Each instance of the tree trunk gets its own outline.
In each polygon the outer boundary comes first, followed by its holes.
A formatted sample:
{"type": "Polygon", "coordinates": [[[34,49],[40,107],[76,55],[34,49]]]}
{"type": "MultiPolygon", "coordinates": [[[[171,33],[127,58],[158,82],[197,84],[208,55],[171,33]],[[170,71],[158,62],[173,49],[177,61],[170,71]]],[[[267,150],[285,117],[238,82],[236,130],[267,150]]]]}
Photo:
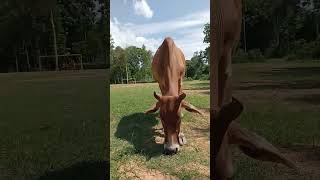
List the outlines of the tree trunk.
{"type": "Polygon", "coordinates": [[[17,53],[17,49],[15,52],[15,58],[16,68],[16,72],[19,72],[18,57],[17,53]]]}
{"type": "Polygon", "coordinates": [[[278,47],[280,43],[280,33],[279,30],[280,32],[279,28],[280,30],[279,23],[279,19],[277,14],[276,19],[276,39],[277,37],[276,42],[276,47],[278,47]]]}
{"type": "Polygon", "coordinates": [[[319,36],[319,32],[320,34],[319,30],[320,32],[319,27],[319,19],[320,21],[319,15],[316,15],[316,19],[315,17],[316,21],[316,38],[320,37],[319,36]]]}
{"type": "Polygon", "coordinates": [[[128,83],[128,68],[126,63],[126,73],[127,85],[128,83]]]}
{"type": "Polygon", "coordinates": [[[246,11],[245,6],[244,0],[243,2],[242,0],[244,8],[242,9],[244,9],[243,16],[243,34],[244,44],[244,48],[245,54],[247,52],[247,48],[246,35],[246,29],[245,14],[245,9],[246,11]]]}
{"type": "Polygon", "coordinates": [[[56,36],[56,32],[54,22],[52,10],[51,11],[51,19],[50,17],[51,21],[53,34],[53,38],[54,44],[53,43],[54,47],[55,59],[56,68],[55,68],[57,72],[59,70],[58,63],[58,58],[57,47],[56,36]]]}
{"type": "Polygon", "coordinates": [[[36,40],[36,56],[38,60],[38,63],[39,71],[43,70],[42,69],[40,57],[41,51],[39,45],[40,44],[39,41],[40,41],[39,36],[36,40]]]}
{"type": "Polygon", "coordinates": [[[25,46],[25,52],[27,60],[28,70],[29,71],[31,71],[31,67],[29,57],[29,53],[27,48],[25,46]]]}
{"type": "Polygon", "coordinates": [[[81,70],[83,70],[83,64],[82,55],[80,55],[80,58],[81,70]]]}

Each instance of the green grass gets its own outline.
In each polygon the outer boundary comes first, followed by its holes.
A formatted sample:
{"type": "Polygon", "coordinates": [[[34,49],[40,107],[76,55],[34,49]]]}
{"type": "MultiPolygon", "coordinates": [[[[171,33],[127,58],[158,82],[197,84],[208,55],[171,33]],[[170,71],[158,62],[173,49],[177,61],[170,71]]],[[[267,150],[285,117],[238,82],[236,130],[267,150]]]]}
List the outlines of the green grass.
{"type": "Polygon", "coordinates": [[[274,62],[270,63],[254,64],[238,64],[233,66],[234,70],[234,89],[235,96],[241,99],[245,106],[245,110],[240,116],[239,121],[242,126],[257,133],[265,138],[277,147],[284,151],[294,149],[298,146],[303,147],[294,153],[298,156],[289,156],[295,160],[301,158],[298,163],[299,167],[302,168],[302,172],[296,172],[283,166],[265,162],[256,161],[243,155],[235,148],[233,152],[235,156],[234,160],[235,164],[235,179],[319,179],[319,170],[312,171],[313,168],[319,169],[319,162],[317,166],[313,164],[317,157],[314,155],[318,148],[311,149],[313,145],[320,146],[320,110],[320,62],[299,63],[295,62],[274,62]]]}
{"type": "MultiPolygon", "coordinates": [[[[112,180],[121,177],[132,177],[132,172],[141,171],[136,175],[172,176],[182,179],[208,179],[210,161],[208,144],[209,136],[209,120],[186,112],[182,122],[182,130],[186,135],[188,143],[177,155],[171,156],[162,155],[163,146],[155,143],[153,139],[159,135],[152,129],[161,127],[157,114],[144,116],[143,112],[155,102],[153,91],[159,92],[158,84],[153,83],[133,86],[111,85],[111,96],[106,99],[106,71],[84,71],[82,72],[59,72],[0,74],[0,179],[73,179],[92,179],[104,177],[105,162],[107,157],[105,144],[107,140],[106,128],[106,101],[110,98],[111,110],[110,114],[111,174],[112,180]]],[[[294,148],[298,144],[307,147],[320,144],[320,76],[320,63],[316,62],[303,63],[274,61],[265,63],[237,64],[233,66],[234,95],[244,103],[245,108],[239,119],[241,126],[255,132],[264,137],[281,150],[294,148]]],[[[281,165],[257,161],[247,157],[234,148],[233,152],[234,156],[235,179],[317,179],[318,171],[308,172],[304,171],[297,173],[281,165]]],[[[182,85],[187,91],[187,100],[197,107],[209,108],[209,81],[187,81],[182,85]]],[[[316,157],[307,153],[303,150],[296,152],[303,157],[299,162],[305,171],[309,168],[319,169],[316,157]]]]}
{"type": "Polygon", "coordinates": [[[105,91],[106,81],[106,70],[97,70],[95,71],[71,72],[57,72],[0,74],[0,81],[1,85],[0,92],[0,147],[1,151],[0,158],[0,179],[4,178],[21,179],[69,179],[73,177],[77,179],[87,179],[88,177],[103,177],[103,170],[105,166],[106,148],[105,149],[106,135],[106,95],[105,91]]]}
{"type": "MultiPolygon", "coordinates": [[[[242,126],[264,137],[287,155],[287,151],[296,153],[288,157],[298,159],[298,164],[302,169],[301,173],[294,171],[282,165],[254,160],[241,153],[237,148],[233,148],[233,159],[235,172],[234,177],[241,180],[268,179],[317,179],[320,175],[316,169],[320,167],[315,155],[316,148],[309,148],[313,145],[320,146],[320,111],[320,62],[313,62],[303,63],[277,61],[261,63],[246,63],[233,65],[234,95],[244,103],[245,109],[238,120],[242,126]],[[295,150],[298,146],[303,148],[295,150]]],[[[129,87],[119,85],[111,86],[111,173],[114,180],[126,174],[119,170],[128,165],[134,171],[145,170],[155,170],[164,174],[168,174],[183,179],[209,178],[203,172],[198,170],[198,166],[204,166],[209,167],[209,152],[202,148],[194,148],[192,142],[196,141],[194,129],[204,129],[209,122],[205,119],[200,120],[196,117],[187,112],[183,121],[185,129],[188,133],[187,138],[191,144],[184,146],[182,152],[174,156],[165,156],[161,155],[162,145],[157,145],[153,140],[157,135],[151,127],[160,127],[158,119],[154,116],[146,116],[141,113],[156,101],[151,93],[155,90],[159,93],[157,84],[146,84],[129,87]],[[189,163],[193,163],[196,168],[190,170],[189,163]],[[138,168],[133,168],[134,164],[138,168]]],[[[209,108],[209,81],[185,81],[183,85],[187,92],[187,100],[198,107],[209,108]]],[[[201,131],[201,136],[208,137],[210,131],[201,131]]]]}
{"type": "MultiPolygon", "coordinates": [[[[208,119],[198,119],[187,111],[182,121],[182,130],[185,134],[189,143],[190,141],[190,148],[185,148],[189,145],[183,147],[181,152],[173,156],[166,156],[162,154],[163,146],[154,142],[155,133],[152,127],[161,127],[159,119],[154,115],[144,115],[143,112],[156,102],[153,96],[153,91],[159,92],[157,84],[147,84],[140,86],[141,85],[127,87],[119,85],[111,86],[111,130],[110,134],[111,140],[111,176],[113,180],[124,176],[120,170],[125,167],[130,168],[130,163],[134,162],[135,166],[139,167],[138,171],[143,171],[152,169],[158,171],[159,173],[177,177],[183,179],[187,179],[199,177],[204,178],[209,178],[195,169],[189,170],[191,164],[196,163],[204,166],[209,170],[209,147],[197,150],[191,146],[194,139],[189,131],[202,125],[208,129],[208,119]]],[[[209,95],[187,95],[186,100],[196,106],[205,108],[209,107],[209,95]]],[[[188,86],[196,86],[201,81],[188,82],[188,86]]],[[[209,133],[201,133],[208,141],[209,137],[209,133]]]]}

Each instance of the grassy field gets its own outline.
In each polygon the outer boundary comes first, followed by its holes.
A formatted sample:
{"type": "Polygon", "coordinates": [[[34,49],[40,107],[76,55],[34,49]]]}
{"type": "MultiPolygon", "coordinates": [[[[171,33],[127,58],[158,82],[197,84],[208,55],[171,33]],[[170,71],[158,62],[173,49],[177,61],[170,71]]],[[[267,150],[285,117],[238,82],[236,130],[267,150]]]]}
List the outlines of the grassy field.
{"type": "MultiPolygon", "coordinates": [[[[144,115],[143,112],[155,102],[153,95],[153,91],[159,92],[157,84],[138,84],[136,85],[117,85],[111,86],[111,151],[111,174],[113,179],[122,178],[133,178],[137,175],[143,179],[148,178],[153,178],[164,179],[177,177],[182,179],[186,179],[198,177],[203,178],[208,178],[209,174],[209,123],[207,118],[196,118],[194,114],[186,113],[182,121],[182,131],[185,133],[188,143],[177,156],[166,156],[162,155],[163,149],[163,145],[159,142],[163,141],[163,136],[157,131],[161,126],[157,115],[144,115]],[[201,167],[201,171],[194,167],[201,167]]],[[[187,96],[186,100],[196,106],[206,108],[209,106],[209,94],[204,95],[199,94],[187,96]]],[[[202,82],[189,82],[184,85],[192,87],[197,85],[201,85],[202,82]]],[[[204,85],[208,85],[207,81],[204,85]]]]}
{"type": "MultiPolygon", "coordinates": [[[[235,171],[235,179],[245,180],[258,179],[319,179],[320,175],[320,119],[320,62],[301,63],[293,62],[272,61],[267,63],[252,64],[237,64],[233,66],[234,95],[244,103],[245,109],[238,120],[242,126],[253,131],[266,138],[281,150],[286,156],[294,161],[301,170],[296,172],[281,165],[253,160],[240,153],[237,148],[233,148],[235,171]]],[[[135,179],[139,177],[143,178],[172,179],[209,179],[209,116],[201,117],[185,112],[185,116],[182,122],[182,130],[187,137],[188,143],[177,156],[162,156],[162,136],[157,129],[161,127],[157,115],[143,115],[143,111],[155,102],[152,93],[155,89],[159,93],[157,84],[138,84],[136,85],[111,85],[111,173],[113,179],[122,178],[135,179]]],[[[208,112],[209,104],[209,81],[190,81],[184,83],[184,87],[188,101],[208,112]]]]}
{"type": "Polygon", "coordinates": [[[105,177],[106,143],[106,96],[106,70],[87,70],[89,71],[71,72],[13,73],[5,74],[0,74],[0,157],[0,179],[37,179],[41,180],[58,179],[101,179],[105,177]]]}
{"type": "Polygon", "coordinates": [[[285,155],[296,163],[300,170],[299,172],[295,172],[281,165],[255,161],[246,157],[235,150],[236,179],[319,179],[320,175],[320,111],[320,61],[305,63],[272,61],[264,64],[238,64],[234,66],[234,93],[245,105],[245,110],[239,119],[242,126],[254,131],[263,136],[279,148],[285,155]]]}

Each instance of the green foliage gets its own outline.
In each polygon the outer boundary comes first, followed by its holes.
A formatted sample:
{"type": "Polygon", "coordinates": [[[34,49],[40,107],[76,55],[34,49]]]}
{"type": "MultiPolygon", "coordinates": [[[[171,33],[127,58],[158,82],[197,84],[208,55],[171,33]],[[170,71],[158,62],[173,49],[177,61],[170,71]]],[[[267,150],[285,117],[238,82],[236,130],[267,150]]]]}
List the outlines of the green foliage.
{"type": "Polygon", "coordinates": [[[201,80],[210,80],[210,75],[208,74],[202,74],[200,78],[198,79],[201,80]]]}
{"type": "Polygon", "coordinates": [[[203,32],[205,36],[203,42],[206,43],[210,43],[210,23],[206,23],[204,26],[204,31],[203,32]]]}
{"type": "MultiPolygon", "coordinates": [[[[270,0],[244,0],[243,5],[244,11],[243,15],[245,19],[247,49],[259,49],[263,52],[265,57],[270,58],[281,58],[293,54],[299,58],[317,58],[317,56],[309,54],[318,54],[316,53],[311,53],[315,48],[316,50],[318,45],[313,44],[319,34],[319,8],[317,5],[312,8],[306,8],[307,5],[301,5],[299,1],[296,0],[292,1],[282,0],[278,1],[270,0]],[[307,42],[303,44],[302,52],[294,52],[296,51],[300,51],[301,47],[291,44],[298,40],[303,40],[307,42]],[[307,53],[307,51],[311,52],[307,53]]],[[[241,42],[245,41],[242,37],[241,42]]]]}
{"type": "Polygon", "coordinates": [[[302,39],[295,41],[290,44],[291,45],[290,50],[291,48],[289,56],[286,57],[287,60],[298,59],[319,59],[320,57],[320,45],[319,40],[307,42],[306,40],[302,39]]]}
{"type": "Polygon", "coordinates": [[[191,77],[187,77],[183,80],[186,81],[192,81],[195,80],[191,77]]]}
{"type": "Polygon", "coordinates": [[[247,52],[244,52],[241,48],[233,57],[232,59],[233,63],[238,63],[255,62],[264,62],[265,60],[265,58],[262,53],[259,49],[252,49],[247,52]]]}
{"type": "Polygon", "coordinates": [[[64,1],[60,0],[37,1],[26,0],[20,1],[16,0],[10,1],[6,0],[0,2],[0,20],[1,18],[0,27],[1,31],[0,36],[0,63],[4,72],[8,71],[15,62],[16,55],[20,64],[25,64],[26,59],[26,55],[20,56],[21,52],[28,50],[28,55],[32,68],[38,68],[38,56],[43,55],[54,55],[54,46],[52,25],[50,22],[50,13],[52,11],[56,34],[58,54],[75,53],[82,53],[84,62],[95,62],[100,61],[101,57],[106,55],[105,50],[105,33],[101,23],[110,23],[101,21],[105,16],[98,14],[103,12],[103,5],[95,0],[68,0],[64,1]]]}
{"type": "Polygon", "coordinates": [[[209,68],[208,61],[208,57],[206,53],[206,51],[201,51],[199,52],[195,52],[193,56],[190,60],[186,62],[186,77],[190,77],[193,79],[198,79],[203,78],[203,75],[208,75],[210,70],[209,68]]]}
{"type": "Polygon", "coordinates": [[[244,52],[244,51],[243,49],[239,49],[235,55],[233,55],[232,59],[232,63],[240,63],[249,62],[248,55],[248,53],[244,52]]]}
{"type": "Polygon", "coordinates": [[[122,79],[126,79],[127,73],[128,70],[128,78],[135,78],[137,82],[138,81],[143,81],[145,82],[152,81],[151,74],[151,66],[152,52],[147,50],[146,49],[144,45],[140,48],[133,46],[128,47],[125,49],[123,49],[119,46],[114,49],[114,43],[112,40],[110,43],[111,59],[110,57],[111,63],[111,82],[114,83],[118,83],[122,82],[122,79]]]}
{"type": "Polygon", "coordinates": [[[248,51],[248,59],[252,61],[253,62],[261,62],[265,59],[264,58],[260,50],[258,49],[252,49],[248,51]]]}

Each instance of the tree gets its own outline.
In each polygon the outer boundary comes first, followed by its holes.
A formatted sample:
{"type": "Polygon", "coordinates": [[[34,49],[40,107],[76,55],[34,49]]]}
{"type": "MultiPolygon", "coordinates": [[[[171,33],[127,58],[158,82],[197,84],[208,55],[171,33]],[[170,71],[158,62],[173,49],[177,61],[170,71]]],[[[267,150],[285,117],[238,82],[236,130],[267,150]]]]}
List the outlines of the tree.
{"type": "Polygon", "coordinates": [[[110,73],[111,79],[110,77],[111,82],[116,83],[120,83],[122,79],[125,74],[126,62],[126,54],[124,49],[123,49],[119,46],[117,46],[113,51],[112,49],[113,54],[112,52],[111,64],[110,73]]]}
{"type": "Polygon", "coordinates": [[[138,80],[142,80],[148,78],[146,77],[150,76],[150,68],[151,56],[151,52],[146,50],[145,46],[143,44],[142,48],[140,48],[133,46],[126,48],[126,55],[129,72],[130,75],[138,80]]]}

